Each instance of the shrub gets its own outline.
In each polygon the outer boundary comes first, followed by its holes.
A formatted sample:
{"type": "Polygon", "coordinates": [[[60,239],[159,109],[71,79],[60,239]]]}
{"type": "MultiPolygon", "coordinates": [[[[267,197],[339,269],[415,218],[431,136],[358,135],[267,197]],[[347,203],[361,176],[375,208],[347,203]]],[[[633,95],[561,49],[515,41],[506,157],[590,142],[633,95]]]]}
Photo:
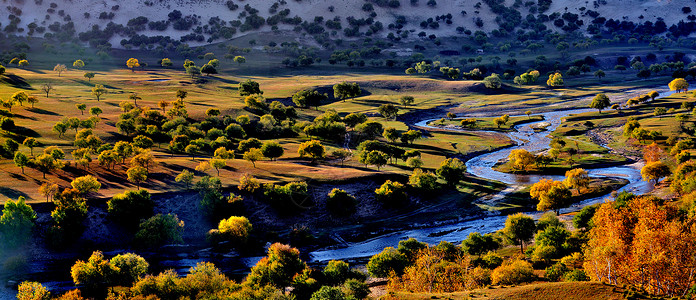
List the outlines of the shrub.
{"type": "Polygon", "coordinates": [[[154,205],[149,192],[145,190],[139,190],[135,191],[127,191],[123,193],[115,195],[114,197],[107,202],[108,208],[107,212],[119,221],[137,224],[140,220],[152,216],[154,205]]]}
{"type": "Polygon", "coordinates": [[[173,214],[161,215],[163,214],[158,214],[150,218],[141,222],[139,226],[139,229],[135,236],[135,241],[146,246],[158,246],[170,242],[181,242],[182,238],[181,237],[184,225],[184,222],[179,220],[177,216],[173,214]]]}
{"type": "Polygon", "coordinates": [[[582,270],[576,269],[565,274],[564,278],[563,276],[564,281],[589,281],[590,277],[582,270]]]}
{"type": "Polygon", "coordinates": [[[334,188],[328,195],[327,203],[327,208],[333,213],[339,215],[349,215],[353,214],[356,210],[357,200],[351,195],[344,190],[334,188]]]}
{"type": "Polygon", "coordinates": [[[375,190],[377,200],[386,204],[392,205],[401,203],[405,202],[408,198],[405,189],[404,185],[398,182],[387,180],[381,187],[375,190]]]}
{"type": "Polygon", "coordinates": [[[414,170],[412,174],[409,178],[409,185],[413,186],[413,187],[421,190],[427,192],[433,191],[437,189],[437,176],[430,172],[424,172],[419,168],[414,170]]]}
{"type": "Polygon", "coordinates": [[[534,276],[533,271],[532,265],[530,263],[520,260],[516,260],[505,263],[492,271],[491,276],[492,284],[497,285],[507,285],[518,284],[532,281],[534,276]]]}
{"type": "Polygon", "coordinates": [[[215,240],[224,240],[242,244],[246,243],[252,229],[252,225],[246,217],[240,216],[234,216],[220,221],[217,229],[210,230],[208,234],[210,239],[215,240]]]}
{"type": "Polygon", "coordinates": [[[566,265],[560,262],[558,262],[551,266],[546,268],[545,271],[545,276],[548,280],[555,281],[559,281],[569,270],[566,265]]]}

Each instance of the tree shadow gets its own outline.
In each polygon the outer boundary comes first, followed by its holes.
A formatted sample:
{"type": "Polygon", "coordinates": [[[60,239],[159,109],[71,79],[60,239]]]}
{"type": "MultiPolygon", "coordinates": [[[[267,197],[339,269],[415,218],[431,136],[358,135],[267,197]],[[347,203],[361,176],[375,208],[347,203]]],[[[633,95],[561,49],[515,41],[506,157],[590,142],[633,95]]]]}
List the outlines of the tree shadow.
{"type": "Polygon", "coordinates": [[[39,114],[56,116],[58,115],[60,115],[54,112],[39,108],[28,108],[27,110],[32,112],[35,113],[39,114]]]}
{"type": "Polygon", "coordinates": [[[19,76],[15,75],[11,74],[13,75],[5,75],[1,80],[6,83],[16,88],[28,90],[34,90],[36,89],[32,88],[30,84],[23,78],[19,76]]]}
{"type": "Polygon", "coordinates": [[[2,195],[8,198],[12,199],[16,199],[20,197],[28,197],[28,194],[25,193],[15,189],[8,187],[0,187],[0,195],[2,195]]]}

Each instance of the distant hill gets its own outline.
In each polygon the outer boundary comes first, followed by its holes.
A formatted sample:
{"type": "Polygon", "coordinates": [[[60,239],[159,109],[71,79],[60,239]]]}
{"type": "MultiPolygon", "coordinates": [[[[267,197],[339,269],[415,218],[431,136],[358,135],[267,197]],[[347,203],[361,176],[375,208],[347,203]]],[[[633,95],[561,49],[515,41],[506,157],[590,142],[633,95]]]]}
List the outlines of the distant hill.
{"type": "Polygon", "coordinates": [[[648,0],[596,1],[540,0],[531,1],[517,0],[448,1],[440,0],[256,0],[207,1],[171,0],[101,0],[11,0],[0,13],[0,21],[6,34],[59,37],[73,33],[97,46],[107,41],[115,47],[165,44],[177,41],[195,45],[217,42],[254,32],[266,32],[277,30],[321,37],[318,41],[369,36],[389,37],[393,41],[454,36],[470,36],[478,30],[494,36],[516,38],[523,32],[541,32],[546,29],[559,32],[577,32],[588,36],[595,33],[595,27],[612,26],[630,30],[632,26],[647,22],[652,26],[664,20],[657,33],[669,32],[669,27],[682,21],[686,25],[674,29],[687,34],[696,29],[696,25],[689,25],[690,20],[696,20],[695,2],[685,0],[663,1],[648,0]]]}

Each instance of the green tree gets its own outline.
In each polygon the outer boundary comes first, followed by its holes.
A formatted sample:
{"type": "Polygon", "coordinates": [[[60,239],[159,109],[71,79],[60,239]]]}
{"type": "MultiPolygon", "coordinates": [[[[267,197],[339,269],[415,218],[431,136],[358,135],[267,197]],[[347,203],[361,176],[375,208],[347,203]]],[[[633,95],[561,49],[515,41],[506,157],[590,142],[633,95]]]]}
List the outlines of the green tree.
{"type": "Polygon", "coordinates": [[[80,69],[84,68],[85,64],[83,61],[78,59],[79,60],[74,61],[73,63],[73,67],[76,69],[80,69]]]}
{"type": "Polygon", "coordinates": [[[598,78],[599,79],[601,79],[606,76],[606,74],[603,70],[599,69],[601,70],[598,70],[594,72],[594,76],[598,78]]]}
{"type": "Polygon", "coordinates": [[[49,154],[43,154],[33,159],[32,163],[37,169],[43,173],[43,179],[46,179],[46,173],[51,172],[58,169],[62,169],[64,165],[63,162],[55,158],[49,154]]]}
{"type": "Polygon", "coordinates": [[[151,217],[154,209],[154,201],[152,201],[150,193],[147,190],[129,191],[114,195],[111,199],[107,201],[107,212],[116,219],[128,223],[135,222],[131,225],[137,225],[139,220],[151,217]]]}
{"type": "Polygon", "coordinates": [[[23,91],[17,91],[19,92],[15,92],[11,97],[11,100],[16,103],[19,103],[22,107],[24,102],[28,101],[29,96],[23,91]]]}
{"type": "Polygon", "coordinates": [[[563,78],[561,73],[555,73],[549,75],[549,79],[547,81],[547,85],[550,87],[559,87],[564,85],[564,83],[563,78]]]}
{"type": "Polygon", "coordinates": [[[25,243],[31,238],[31,234],[34,223],[37,216],[31,206],[25,203],[25,198],[20,196],[16,202],[9,198],[5,203],[0,218],[0,233],[2,236],[3,244],[12,247],[16,247],[25,243]]]}
{"type": "Polygon", "coordinates": [[[208,232],[208,237],[213,240],[218,241],[228,241],[237,244],[245,244],[252,230],[252,224],[246,217],[240,216],[233,216],[231,217],[220,221],[217,229],[214,229],[208,232]]]}
{"type": "Polygon", "coordinates": [[[652,181],[656,184],[660,179],[671,175],[671,171],[669,167],[664,163],[660,161],[656,161],[654,162],[650,162],[645,165],[641,170],[641,174],[644,181],[652,181]]]}
{"type": "Polygon", "coordinates": [[[87,107],[86,104],[84,104],[80,103],[75,105],[77,109],[81,111],[81,115],[84,115],[84,111],[85,111],[87,107]]]}
{"type": "Polygon", "coordinates": [[[400,137],[401,135],[396,128],[392,127],[386,127],[382,135],[383,137],[393,143],[397,141],[400,137]]]}
{"type": "Polygon", "coordinates": [[[150,218],[141,222],[138,230],[135,235],[135,241],[148,247],[160,246],[170,242],[181,242],[183,238],[181,238],[184,225],[184,222],[179,220],[178,216],[171,214],[164,215],[158,214],[150,218]]]}
{"type": "Polygon", "coordinates": [[[433,191],[437,189],[437,176],[430,172],[425,172],[419,168],[414,170],[412,174],[409,178],[409,185],[415,188],[425,191],[433,191]]]}
{"type": "Polygon", "coordinates": [[[466,168],[465,164],[456,158],[449,158],[442,161],[436,172],[437,175],[447,182],[447,184],[454,186],[466,177],[466,168]]]}
{"type": "Polygon", "coordinates": [[[83,77],[87,78],[89,83],[90,81],[91,83],[91,79],[95,77],[96,73],[92,72],[87,72],[85,73],[84,73],[83,77]]]}
{"type": "Polygon", "coordinates": [[[412,96],[402,96],[400,99],[400,103],[405,106],[409,106],[414,104],[415,98],[412,96]]]}
{"type": "Polygon", "coordinates": [[[392,104],[384,104],[380,106],[379,105],[378,111],[384,118],[389,119],[395,119],[398,114],[399,108],[392,104]]]}
{"type": "Polygon", "coordinates": [[[510,242],[519,245],[521,253],[523,253],[524,244],[528,241],[532,239],[536,229],[536,226],[532,218],[522,213],[516,213],[518,214],[509,215],[506,220],[505,225],[503,232],[504,237],[510,242]]]}
{"type": "Polygon", "coordinates": [[[246,58],[243,56],[235,56],[232,60],[240,65],[244,63],[246,63],[246,58]]]}
{"type": "Polygon", "coordinates": [[[381,252],[371,257],[366,267],[371,276],[379,278],[388,278],[392,272],[399,277],[404,271],[409,262],[407,257],[392,247],[387,247],[381,252]]]}
{"type": "Polygon", "coordinates": [[[252,164],[255,169],[255,162],[259,160],[263,159],[264,156],[262,151],[260,149],[256,148],[252,148],[243,153],[243,159],[244,159],[252,163],[252,164]]]}
{"type": "Polygon", "coordinates": [[[101,183],[94,177],[90,175],[87,175],[76,178],[71,182],[71,186],[75,189],[81,194],[85,194],[91,192],[97,192],[101,187],[101,183]]]}
{"type": "Polygon", "coordinates": [[[291,97],[296,106],[307,108],[311,106],[317,107],[325,100],[329,97],[325,94],[321,94],[315,90],[301,90],[296,93],[291,97]]]}
{"type": "Polygon", "coordinates": [[[103,85],[97,84],[92,88],[92,95],[96,97],[99,102],[101,97],[102,96],[108,92],[106,88],[103,85]]]}
{"type": "Polygon", "coordinates": [[[354,98],[360,96],[362,92],[360,87],[357,83],[353,83],[343,82],[333,86],[334,93],[334,97],[340,99],[344,101],[348,98],[354,98]]]}
{"type": "Polygon", "coordinates": [[[378,201],[388,204],[395,205],[405,202],[408,198],[405,189],[404,185],[396,181],[386,180],[385,183],[375,190],[375,193],[378,201]]]}
{"type": "Polygon", "coordinates": [[[185,68],[186,72],[187,75],[191,76],[191,79],[193,79],[201,74],[201,68],[198,67],[194,65],[192,65],[185,68]]]}
{"type": "Polygon", "coordinates": [[[262,155],[272,160],[272,161],[280,157],[284,154],[284,150],[282,146],[278,143],[274,141],[267,141],[269,142],[265,142],[261,148],[262,155]]]}
{"type": "Polygon", "coordinates": [[[194,173],[184,169],[184,170],[180,171],[182,172],[176,176],[175,179],[176,182],[183,182],[185,185],[187,189],[188,189],[193,181],[194,177],[194,173]]]}
{"type": "Polygon", "coordinates": [[[168,58],[163,58],[161,62],[161,66],[167,68],[168,68],[173,66],[173,62],[168,58]]]}
{"type": "Polygon", "coordinates": [[[387,160],[388,156],[384,152],[376,150],[370,151],[362,151],[360,155],[360,162],[366,165],[372,165],[376,166],[378,170],[388,162],[387,160]]]}
{"type": "Polygon", "coordinates": [[[498,74],[494,73],[487,77],[483,80],[485,86],[490,89],[498,89],[502,87],[502,80],[498,74]]]}
{"type": "Polygon", "coordinates": [[[208,64],[205,64],[200,70],[200,72],[205,74],[208,76],[211,74],[217,74],[218,72],[216,68],[212,65],[208,64]]]}
{"type": "Polygon", "coordinates": [[[279,243],[274,243],[268,248],[267,256],[263,258],[252,268],[250,273],[246,279],[246,283],[250,284],[256,287],[271,285],[277,288],[284,288],[291,284],[293,277],[303,271],[307,266],[300,258],[300,252],[295,248],[279,243]]]}
{"type": "Polygon", "coordinates": [[[599,113],[601,113],[601,110],[610,106],[611,105],[610,100],[604,93],[598,93],[593,99],[590,105],[588,106],[591,108],[598,109],[599,113]]]}
{"type": "Polygon", "coordinates": [[[121,254],[115,256],[108,262],[115,267],[118,271],[112,280],[113,284],[125,286],[131,286],[147,273],[150,264],[141,256],[131,253],[127,253],[121,254]]]}
{"type": "Polygon", "coordinates": [[[24,167],[30,164],[30,159],[22,152],[16,152],[14,158],[14,163],[16,166],[21,168],[22,174],[24,174],[24,167]]]}
{"type": "Polygon", "coordinates": [[[146,180],[147,180],[148,172],[149,171],[145,168],[140,166],[134,166],[130,168],[126,171],[128,181],[135,183],[136,183],[138,191],[140,188],[140,184],[146,180]]]}
{"type": "Polygon", "coordinates": [[[354,197],[344,190],[335,188],[328,194],[327,203],[327,208],[333,213],[339,215],[350,215],[354,213],[356,209],[357,201],[354,197]]]}
{"type": "Polygon", "coordinates": [[[239,83],[239,87],[238,88],[240,96],[260,95],[264,94],[263,93],[260,89],[259,83],[251,80],[252,79],[247,80],[239,83]]]}
{"type": "Polygon", "coordinates": [[[310,158],[314,161],[321,159],[325,157],[325,148],[319,141],[315,140],[310,140],[299,145],[298,150],[298,154],[302,157],[306,156],[310,158]]]}

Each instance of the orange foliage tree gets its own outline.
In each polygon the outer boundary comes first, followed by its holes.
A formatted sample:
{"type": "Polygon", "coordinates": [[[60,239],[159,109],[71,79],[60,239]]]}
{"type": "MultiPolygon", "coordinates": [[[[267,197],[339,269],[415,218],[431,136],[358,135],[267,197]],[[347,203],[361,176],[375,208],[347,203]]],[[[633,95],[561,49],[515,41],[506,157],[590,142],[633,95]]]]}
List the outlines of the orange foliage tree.
{"type": "Polygon", "coordinates": [[[613,284],[628,284],[644,289],[652,294],[674,296],[684,295],[696,281],[696,219],[689,217],[684,220],[676,208],[669,206],[661,206],[658,199],[648,196],[634,198],[626,205],[620,206],[613,203],[606,203],[600,206],[593,219],[594,226],[589,233],[590,239],[585,250],[585,270],[593,279],[613,284]]]}

